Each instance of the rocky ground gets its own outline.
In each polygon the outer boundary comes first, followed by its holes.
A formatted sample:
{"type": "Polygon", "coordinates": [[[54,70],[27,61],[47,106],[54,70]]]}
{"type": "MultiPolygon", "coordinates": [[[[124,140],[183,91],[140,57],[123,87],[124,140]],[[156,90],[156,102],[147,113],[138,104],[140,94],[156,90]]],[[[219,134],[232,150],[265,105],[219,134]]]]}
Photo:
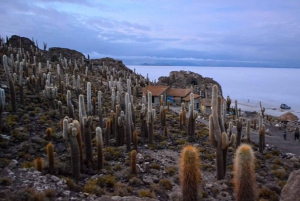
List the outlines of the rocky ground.
{"type": "MultiPolygon", "coordinates": [[[[18,109],[16,113],[12,112],[7,80],[1,62],[0,67],[0,86],[5,89],[5,109],[1,115],[2,123],[0,142],[0,200],[116,200],[180,200],[181,195],[179,169],[180,154],[184,145],[191,144],[196,147],[199,153],[201,164],[201,184],[199,188],[199,199],[206,200],[235,200],[232,180],[233,176],[233,161],[235,148],[229,148],[228,159],[228,170],[224,180],[216,180],[215,149],[209,141],[207,122],[207,116],[199,120],[196,126],[196,139],[192,142],[188,142],[186,128],[180,129],[179,124],[179,116],[176,109],[167,111],[167,135],[164,135],[160,122],[159,108],[156,108],[157,114],[154,125],[154,144],[149,144],[140,135],[141,87],[134,97],[134,103],[136,114],[136,127],[139,137],[137,161],[137,175],[131,174],[130,167],[130,156],[125,146],[115,147],[112,139],[109,145],[105,144],[104,157],[104,169],[98,171],[96,167],[97,159],[96,155],[95,128],[99,124],[97,115],[93,116],[93,143],[94,166],[88,167],[86,163],[78,182],[72,178],[71,169],[70,148],[68,143],[63,140],[60,123],[61,117],[58,111],[50,109],[47,100],[42,91],[35,91],[25,87],[25,105],[19,103],[19,88],[16,89],[18,109]],[[48,159],[45,148],[48,142],[52,142],[55,149],[55,170],[53,174],[49,173],[48,159]],[[41,157],[44,162],[42,171],[37,171],[33,162],[37,157],[41,157]],[[53,129],[50,137],[46,135],[46,128],[53,129]]],[[[282,143],[281,132],[277,131],[271,120],[266,122],[266,126],[270,131],[270,135],[265,138],[268,145],[262,154],[258,152],[257,139],[257,130],[252,130],[251,136],[253,149],[256,157],[255,166],[256,177],[258,185],[258,192],[260,200],[279,200],[283,188],[286,184],[288,177],[291,172],[300,168],[299,158],[297,150],[298,142],[293,141],[288,138],[287,142],[282,143]],[[286,152],[296,153],[298,155],[286,154],[286,152]]],[[[110,118],[111,93],[108,89],[108,78],[97,71],[97,65],[104,65],[123,73],[133,73],[120,62],[107,58],[94,60],[87,76],[82,75],[82,94],[86,94],[85,81],[91,82],[93,87],[92,96],[96,98],[98,89],[103,92],[103,107],[104,123],[110,118]]],[[[59,92],[55,101],[63,101],[63,116],[68,114],[63,94],[59,92]]],[[[78,112],[78,98],[72,93],[76,116],[78,112]]],[[[1,54],[7,54],[6,49],[2,47],[1,54]]],[[[124,78],[122,84],[126,91],[126,82],[124,78]]],[[[32,65],[29,65],[29,74],[32,74],[32,65]]],[[[56,73],[54,68],[51,72],[54,77],[56,73]]],[[[51,65],[55,66],[57,62],[53,61],[51,65]]],[[[43,62],[43,71],[47,71],[43,62]]],[[[227,121],[233,120],[229,115],[227,121]]],[[[59,48],[54,54],[58,55],[59,48]]],[[[143,76],[138,78],[143,81],[143,76]]]]}

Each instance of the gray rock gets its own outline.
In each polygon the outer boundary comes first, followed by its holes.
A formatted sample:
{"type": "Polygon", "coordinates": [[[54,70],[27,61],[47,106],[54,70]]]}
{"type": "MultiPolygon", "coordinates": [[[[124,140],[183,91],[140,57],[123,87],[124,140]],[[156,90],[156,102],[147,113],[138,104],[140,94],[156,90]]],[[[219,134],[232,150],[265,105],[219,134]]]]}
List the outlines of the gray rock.
{"type": "Polygon", "coordinates": [[[280,201],[294,201],[299,200],[300,194],[300,190],[299,192],[300,186],[300,170],[296,170],[298,171],[293,171],[289,176],[288,180],[286,184],[282,190],[281,193],[281,197],[280,201]]]}

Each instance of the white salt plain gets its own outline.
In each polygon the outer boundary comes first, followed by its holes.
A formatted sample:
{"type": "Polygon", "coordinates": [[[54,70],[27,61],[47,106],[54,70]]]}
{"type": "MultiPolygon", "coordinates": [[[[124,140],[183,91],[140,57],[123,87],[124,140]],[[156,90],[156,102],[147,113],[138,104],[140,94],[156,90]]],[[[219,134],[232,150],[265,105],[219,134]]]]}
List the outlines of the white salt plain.
{"type": "Polygon", "coordinates": [[[128,66],[131,70],[136,69],[136,72],[146,76],[148,72],[149,79],[156,80],[161,76],[168,76],[171,71],[178,71],[182,70],[195,72],[203,76],[212,78],[222,86],[223,94],[225,98],[229,95],[233,101],[238,100],[238,106],[243,111],[260,111],[259,101],[261,101],[266,110],[265,114],[276,116],[279,116],[289,111],[300,117],[300,68],[266,68],[232,67],[211,67],[179,66],[128,66]],[[290,110],[283,110],[279,107],[282,102],[292,107],[290,110]]]}

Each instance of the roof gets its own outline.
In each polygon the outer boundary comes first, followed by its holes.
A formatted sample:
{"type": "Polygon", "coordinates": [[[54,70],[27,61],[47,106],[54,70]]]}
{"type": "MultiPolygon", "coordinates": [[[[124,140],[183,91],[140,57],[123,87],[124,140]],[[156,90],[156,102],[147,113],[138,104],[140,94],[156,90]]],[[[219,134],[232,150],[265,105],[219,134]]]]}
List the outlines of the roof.
{"type": "Polygon", "coordinates": [[[203,98],[202,100],[201,98],[201,104],[208,107],[211,107],[211,99],[207,99],[203,98]]]}
{"type": "MultiPolygon", "coordinates": [[[[186,101],[190,101],[190,95],[186,96],[183,100],[186,101]]],[[[194,99],[200,98],[200,95],[196,94],[194,94],[194,99]]]]}
{"type": "Polygon", "coordinates": [[[152,94],[152,96],[158,96],[162,95],[162,93],[166,91],[169,87],[170,86],[148,86],[144,88],[142,88],[143,95],[144,93],[145,95],[147,91],[150,91],[152,94]]]}
{"type": "Polygon", "coordinates": [[[173,88],[169,88],[167,91],[167,96],[179,97],[183,97],[181,98],[188,96],[191,91],[191,89],[185,89],[173,88]]]}
{"type": "Polygon", "coordinates": [[[284,114],[279,117],[280,119],[280,121],[297,121],[298,119],[298,117],[293,114],[294,113],[288,112],[284,114]]]}

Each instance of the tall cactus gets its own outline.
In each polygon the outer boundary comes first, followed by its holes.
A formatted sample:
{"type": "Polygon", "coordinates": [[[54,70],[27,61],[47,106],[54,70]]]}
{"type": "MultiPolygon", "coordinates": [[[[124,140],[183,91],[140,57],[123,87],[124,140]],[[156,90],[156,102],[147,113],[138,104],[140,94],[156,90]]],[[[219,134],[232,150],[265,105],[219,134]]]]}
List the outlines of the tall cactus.
{"type": "Polygon", "coordinates": [[[236,148],[238,148],[241,142],[241,138],[242,126],[242,118],[238,118],[237,120],[236,118],[236,128],[237,132],[236,143],[236,148]]]}
{"type": "Polygon", "coordinates": [[[92,97],[90,96],[92,96],[91,92],[92,94],[91,89],[91,83],[89,82],[87,82],[87,115],[90,116],[92,115],[92,103],[91,101],[92,97]]]}
{"type": "Polygon", "coordinates": [[[118,135],[116,137],[116,144],[117,146],[121,146],[124,145],[125,131],[125,129],[126,119],[123,111],[121,111],[120,116],[118,118],[118,135]]]}
{"type": "Polygon", "coordinates": [[[162,106],[160,106],[160,111],[161,121],[161,125],[162,127],[166,126],[166,109],[162,106]]]}
{"type": "Polygon", "coordinates": [[[97,148],[98,164],[98,170],[103,169],[104,156],[103,151],[103,145],[102,130],[100,127],[97,127],[96,130],[96,138],[97,148]]]}
{"type": "Polygon", "coordinates": [[[219,115],[222,113],[219,111],[221,108],[220,104],[221,104],[220,98],[218,98],[218,89],[217,85],[214,85],[212,91],[212,115],[210,115],[209,120],[209,135],[212,145],[216,147],[216,159],[217,175],[217,179],[220,180],[224,178],[226,171],[227,161],[225,156],[227,155],[227,148],[232,145],[235,139],[235,135],[231,134],[230,142],[228,142],[228,138],[226,133],[224,131],[226,130],[222,130],[220,129],[224,129],[224,124],[222,120],[223,120],[219,115]]]}
{"type": "Polygon", "coordinates": [[[132,150],[130,155],[131,161],[130,160],[131,164],[131,172],[132,174],[136,174],[137,173],[136,168],[136,162],[137,162],[136,158],[137,154],[136,150],[132,150]]]}
{"type": "Polygon", "coordinates": [[[251,125],[250,119],[248,119],[246,125],[246,136],[247,142],[249,145],[251,140],[250,139],[250,130],[251,132],[250,127],[250,123],[251,125]]]}
{"type": "Polygon", "coordinates": [[[195,136],[195,126],[196,122],[195,121],[197,117],[197,113],[194,109],[194,94],[192,93],[190,94],[190,98],[191,104],[189,106],[189,110],[188,127],[187,134],[189,138],[189,140],[193,141],[195,136]]]}
{"type": "Polygon", "coordinates": [[[52,143],[50,143],[52,142],[48,143],[46,147],[48,159],[49,165],[49,171],[52,175],[54,172],[54,148],[52,143]]]}
{"type": "Polygon", "coordinates": [[[148,132],[146,120],[147,113],[147,109],[145,108],[145,104],[142,104],[142,108],[140,114],[141,130],[141,136],[144,140],[144,138],[148,137],[148,132]]]}
{"type": "Polygon", "coordinates": [[[200,168],[199,170],[200,162],[198,152],[193,146],[187,145],[183,150],[181,155],[180,164],[180,180],[182,192],[182,200],[187,201],[193,201],[198,200],[198,188],[200,184],[201,179],[200,168]]]}
{"type": "Polygon", "coordinates": [[[13,113],[16,113],[17,109],[16,101],[15,88],[13,80],[11,76],[7,62],[7,56],[5,55],[3,55],[3,64],[7,78],[8,80],[10,92],[10,98],[12,110],[13,113]]]}
{"type": "Polygon", "coordinates": [[[23,81],[23,64],[24,63],[20,62],[19,67],[19,77],[18,75],[19,80],[17,80],[17,76],[15,72],[13,75],[14,79],[14,83],[19,87],[20,94],[19,92],[20,98],[20,104],[24,105],[24,87],[25,83],[23,81]]]}
{"type": "Polygon", "coordinates": [[[148,129],[148,142],[149,144],[153,144],[153,127],[154,121],[156,114],[155,109],[152,109],[152,94],[149,90],[148,95],[148,113],[147,117],[148,129]]]}
{"type": "Polygon", "coordinates": [[[264,147],[264,142],[265,134],[265,130],[264,126],[262,126],[259,131],[259,152],[262,153],[263,153],[264,147]]]}
{"type": "Polygon", "coordinates": [[[236,119],[239,119],[238,104],[237,100],[236,99],[235,102],[235,113],[236,119]]]}
{"type": "Polygon", "coordinates": [[[93,162],[92,157],[93,159],[92,152],[92,138],[91,134],[92,120],[91,116],[85,117],[84,115],[83,120],[83,132],[85,147],[86,157],[86,161],[90,164],[94,163],[93,162]]]}
{"type": "Polygon", "coordinates": [[[226,100],[227,106],[227,111],[229,112],[230,111],[231,99],[228,95],[227,98],[227,102],[226,100]]]}
{"type": "Polygon", "coordinates": [[[242,144],[237,150],[236,152],[236,156],[234,160],[234,184],[236,196],[236,201],[256,201],[257,199],[257,195],[256,188],[257,186],[255,176],[255,171],[254,154],[252,148],[248,145],[246,144],[242,144]]]}
{"type": "Polygon", "coordinates": [[[2,117],[2,112],[4,111],[5,103],[5,93],[4,89],[0,88],[0,134],[2,130],[2,120],[1,115],[2,117]]]}
{"type": "Polygon", "coordinates": [[[48,99],[49,107],[54,110],[56,109],[54,100],[56,99],[57,95],[57,87],[53,87],[52,83],[51,85],[47,86],[45,86],[44,94],[47,99],[48,99]]]}
{"type": "Polygon", "coordinates": [[[80,148],[78,144],[77,138],[78,132],[77,130],[71,122],[69,125],[69,121],[66,117],[63,121],[63,135],[64,139],[70,142],[71,153],[72,167],[72,171],[73,177],[77,180],[79,179],[80,175],[80,148]]]}
{"type": "Polygon", "coordinates": [[[103,128],[103,123],[102,108],[102,92],[100,91],[98,91],[98,110],[99,124],[100,127],[103,128]]]}

